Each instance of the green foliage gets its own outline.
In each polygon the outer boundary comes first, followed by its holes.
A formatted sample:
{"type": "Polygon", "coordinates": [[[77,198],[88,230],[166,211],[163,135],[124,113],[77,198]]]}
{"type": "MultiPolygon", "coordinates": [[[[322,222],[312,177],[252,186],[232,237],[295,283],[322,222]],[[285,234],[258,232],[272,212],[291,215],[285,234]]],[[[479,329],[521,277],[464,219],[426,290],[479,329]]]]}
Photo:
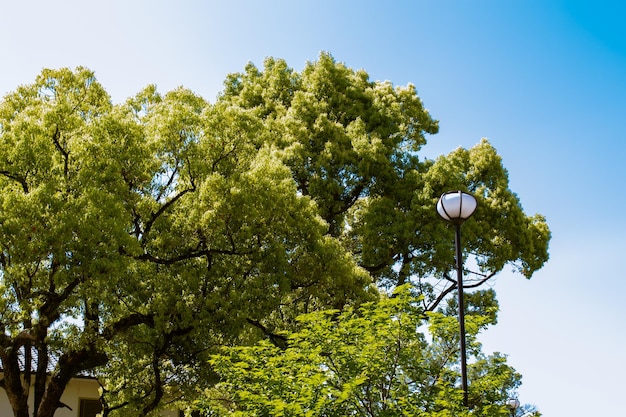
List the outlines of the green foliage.
{"type": "MultiPolygon", "coordinates": [[[[316,362],[291,379],[309,376],[311,388],[294,396],[289,404],[263,405],[277,413],[360,413],[369,403],[379,414],[415,403],[416,385],[437,374],[430,397],[436,405],[458,397],[453,369],[431,367],[436,358],[453,358],[453,322],[446,312],[433,313],[456,288],[446,278],[453,264],[452,230],[436,218],[434,206],[440,193],[456,188],[474,193],[480,203],[476,215],[464,225],[464,244],[483,281],[511,264],[528,278],[547,261],[550,233],[543,216],[526,216],[516,195],[508,187],[508,177],[494,148],[486,140],[469,150],[459,149],[434,161],[419,158],[418,151],[439,128],[417,95],[415,87],[372,81],[364,70],[354,71],[324,53],[298,73],[281,60],[268,58],[262,71],[250,63],[242,73],[228,75],[220,98],[213,105],[184,87],[162,94],[151,85],[121,104],[113,104],[93,73],[85,68],[46,70],[32,84],[19,87],[0,101],[0,359],[4,373],[3,386],[15,410],[27,408],[30,392],[22,386],[22,373],[31,374],[38,417],[52,417],[68,379],[83,372],[98,376],[102,384],[106,415],[151,415],[169,403],[191,404],[199,386],[212,386],[219,379],[208,359],[224,345],[248,346],[263,338],[282,348],[295,343],[308,356],[323,339],[311,340],[316,331],[333,341],[332,331],[360,341],[335,352],[327,342],[319,360],[332,357],[347,380],[328,383],[316,362]],[[426,344],[410,314],[400,314],[399,297],[374,305],[381,287],[390,291],[409,282],[419,297],[409,303],[416,318],[431,312],[431,326],[440,326],[441,340],[426,344]],[[422,355],[414,369],[404,365],[417,357],[404,357],[403,342],[422,355]],[[370,403],[360,390],[369,386],[382,400],[370,403]],[[398,327],[390,317],[401,317],[407,328],[398,327]],[[364,401],[353,401],[358,391],[364,401]]],[[[474,333],[495,321],[495,294],[479,291],[468,298],[469,328],[474,333]]],[[[269,360],[297,360],[263,343],[257,356],[269,360]]],[[[443,415],[453,409],[442,405],[427,412],[443,415]]],[[[277,391],[293,393],[292,385],[276,386],[277,391]]]]}
{"type": "Polygon", "coordinates": [[[548,261],[548,245],[550,234],[544,217],[540,215],[527,216],[523,211],[518,196],[508,188],[508,173],[502,165],[501,158],[487,140],[483,140],[470,150],[460,148],[445,156],[439,157],[425,174],[427,184],[431,187],[444,187],[448,189],[466,189],[478,199],[477,213],[463,227],[464,239],[467,243],[467,250],[476,254],[479,268],[484,272],[501,271],[507,263],[512,263],[518,271],[528,278],[548,261]]]}
{"type": "MultiPolygon", "coordinates": [[[[357,309],[322,311],[301,316],[302,330],[289,335],[288,347],[283,350],[266,341],[250,346],[225,348],[222,354],[215,355],[211,362],[223,380],[213,388],[207,389],[199,405],[207,415],[216,416],[372,416],[508,416],[506,402],[520,384],[520,375],[507,365],[504,355],[483,356],[477,344],[473,350],[474,362],[469,365],[471,413],[461,405],[462,395],[457,387],[459,376],[456,369],[458,323],[455,318],[440,313],[429,313],[429,335],[422,334],[426,316],[406,285],[398,289],[393,297],[366,304],[357,309]]],[[[493,321],[490,317],[477,314],[468,316],[468,333],[473,340],[486,322],[493,321]]]]}
{"type": "Polygon", "coordinates": [[[367,297],[368,278],[336,240],[326,236],[327,228],[312,199],[299,193],[289,171],[272,148],[260,142],[262,125],[246,110],[211,104],[182,88],[161,96],[150,86],[124,104],[114,106],[88,70],[44,71],[36,82],[7,96],[0,106],[0,212],[1,320],[0,354],[9,393],[23,403],[27,397],[18,386],[22,356],[38,350],[38,356],[26,365],[43,381],[52,363],[57,362],[52,383],[41,383],[36,396],[43,416],[56,410],[59,393],[69,377],[95,368],[105,391],[106,413],[124,404],[124,412],[144,415],[162,406],[163,399],[183,396],[185,390],[205,377],[196,365],[203,354],[230,339],[256,337],[251,327],[279,309],[289,307],[289,297],[301,297],[321,306],[333,306],[367,297]]]}
{"type": "Polygon", "coordinates": [[[412,281],[424,296],[424,308],[433,309],[440,301],[442,275],[448,272],[453,264],[453,230],[441,222],[433,208],[442,192],[458,189],[472,193],[478,198],[478,211],[464,227],[464,249],[473,255],[475,264],[483,275],[492,276],[510,264],[528,278],[548,260],[549,230],[542,215],[526,216],[517,197],[508,187],[508,175],[495,149],[484,139],[472,149],[458,149],[434,161],[419,158],[418,153],[428,134],[438,132],[438,122],[432,118],[417,95],[414,85],[399,87],[387,82],[370,81],[366,72],[353,70],[335,61],[329,54],[321,53],[317,61],[308,63],[300,73],[288,67],[285,61],[268,58],[262,71],[250,63],[243,73],[229,75],[218,103],[251,111],[265,127],[268,134],[265,140],[280,151],[281,159],[289,167],[300,194],[312,197],[329,226],[328,234],[338,238],[379,284],[391,288],[412,281]]]}
{"type": "Polygon", "coordinates": [[[296,73],[280,60],[266,59],[264,72],[249,64],[245,73],[229,75],[220,101],[235,106],[251,109],[272,133],[267,139],[284,152],[284,160],[291,170],[300,192],[315,198],[322,216],[329,224],[332,236],[342,234],[347,211],[364,195],[382,193],[417,161],[409,152],[416,152],[425,142],[425,133],[437,133],[437,125],[424,108],[413,86],[395,87],[388,83],[371,82],[364,71],[355,71],[337,62],[329,54],[321,54],[318,61],[308,64],[302,73],[296,73]]]}

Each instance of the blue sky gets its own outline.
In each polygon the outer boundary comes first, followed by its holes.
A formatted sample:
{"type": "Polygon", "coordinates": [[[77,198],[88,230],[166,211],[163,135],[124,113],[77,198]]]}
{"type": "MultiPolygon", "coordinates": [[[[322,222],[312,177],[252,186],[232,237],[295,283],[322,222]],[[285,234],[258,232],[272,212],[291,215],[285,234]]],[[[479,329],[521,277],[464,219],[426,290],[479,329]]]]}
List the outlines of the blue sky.
{"type": "Polygon", "coordinates": [[[400,1],[334,0],[298,1],[135,1],[131,0],[87,1],[0,1],[0,96],[34,80],[42,68],[88,66],[118,103],[154,82],[162,92],[183,84],[213,102],[227,73],[241,71],[249,60],[260,66],[267,55],[282,58],[298,70],[324,50],[351,67],[366,69],[373,80],[389,80],[398,85],[415,84],[427,108],[440,122],[440,134],[431,137],[423,155],[434,158],[459,146],[470,147],[486,136],[499,151],[509,172],[511,185],[529,214],[545,214],[553,232],[550,262],[529,281],[505,270],[492,285],[498,293],[502,311],[498,325],[483,336],[485,350],[509,353],[509,361],[525,376],[519,400],[537,405],[544,415],[611,416],[623,414],[622,396],[626,389],[624,349],[626,342],[625,266],[626,194],[624,188],[626,155],[626,7],[617,2],[548,0],[400,1]]]}

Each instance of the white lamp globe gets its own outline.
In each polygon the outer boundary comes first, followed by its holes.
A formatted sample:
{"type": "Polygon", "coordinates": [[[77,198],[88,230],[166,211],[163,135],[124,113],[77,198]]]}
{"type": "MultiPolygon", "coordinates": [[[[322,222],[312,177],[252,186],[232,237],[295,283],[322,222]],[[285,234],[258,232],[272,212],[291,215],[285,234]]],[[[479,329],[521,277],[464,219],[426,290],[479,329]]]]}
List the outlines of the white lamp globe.
{"type": "Polygon", "coordinates": [[[510,409],[515,410],[520,407],[520,401],[516,398],[512,398],[507,400],[507,405],[510,409]]]}
{"type": "Polygon", "coordinates": [[[472,195],[459,191],[453,191],[442,194],[437,204],[437,213],[445,220],[457,224],[461,224],[473,214],[477,206],[477,201],[472,195]]]}

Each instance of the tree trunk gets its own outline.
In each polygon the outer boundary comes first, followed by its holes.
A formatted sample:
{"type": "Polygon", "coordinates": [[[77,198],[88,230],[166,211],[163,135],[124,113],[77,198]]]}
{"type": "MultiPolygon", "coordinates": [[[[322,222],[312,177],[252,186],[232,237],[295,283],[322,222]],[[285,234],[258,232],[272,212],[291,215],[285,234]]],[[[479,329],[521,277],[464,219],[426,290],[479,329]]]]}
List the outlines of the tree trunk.
{"type": "Polygon", "coordinates": [[[34,417],[53,417],[60,403],[60,399],[67,384],[60,381],[55,377],[49,383],[42,400],[34,414],[34,417]]]}
{"type": "Polygon", "coordinates": [[[37,353],[38,360],[37,364],[36,377],[34,385],[34,406],[35,410],[37,410],[43,398],[46,389],[46,385],[48,366],[48,352],[47,345],[41,344],[38,348],[38,355],[37,353]]]}
{"type": "Polygon", "coordinates": [[[18,395],[18,396],[14,395],[8,391],[6,391],[8,398],[12,408],[14,417],[29,417],[29,412],[27,400],[27,397],[18,395]]]}
{"type": "Polygon", "coordinates": [[[29,417],[28,400],[28,393],[25,389],[22,383],[22,375],[18,360],[17,349],[9,348],[9,354],[2,354],[2,365],[4,377],[3,386],[15,417],[29,417]]]}

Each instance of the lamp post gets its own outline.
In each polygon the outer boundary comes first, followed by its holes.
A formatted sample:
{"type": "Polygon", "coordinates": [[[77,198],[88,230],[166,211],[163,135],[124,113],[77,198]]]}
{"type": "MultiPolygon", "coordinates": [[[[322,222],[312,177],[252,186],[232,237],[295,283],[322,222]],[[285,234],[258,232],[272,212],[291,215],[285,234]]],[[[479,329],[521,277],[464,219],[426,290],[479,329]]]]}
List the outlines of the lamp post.
{"type": "Polygon", "coordinates": [[[465,323],[464,314],[463,285],[463,276],[461,236],[461,226],[474,212],[477,206],[477,201],[472,195],[459,191],[444,193],[440,198],[436,206],[438,214],[445,220],[453,224],[455,229],[456,265],[457,275],[458,297],[458,317],[460,329],[460,356],[463,399],[465,407],[468,407],[468,390],[467,381],[465,323]]]}
{"type": "Polygon", "coordinates": [[[511,416],[514,417],[518,408],[520,407],[520,401],[516,398],[509,398],[506,403],[509,408],[511,411],[511,416]]]}

